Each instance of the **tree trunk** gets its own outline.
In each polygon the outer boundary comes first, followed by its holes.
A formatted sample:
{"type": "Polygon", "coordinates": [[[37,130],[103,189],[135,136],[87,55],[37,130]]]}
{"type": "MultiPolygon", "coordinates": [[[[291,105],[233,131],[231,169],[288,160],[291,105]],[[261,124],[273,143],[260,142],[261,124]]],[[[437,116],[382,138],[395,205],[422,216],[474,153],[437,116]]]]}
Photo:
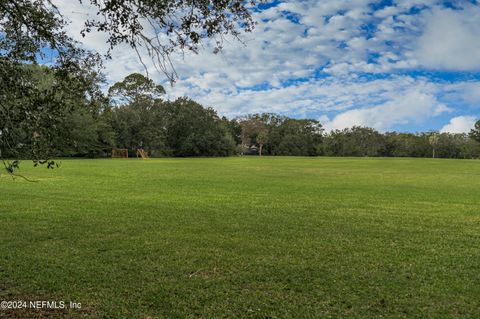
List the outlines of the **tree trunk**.
{"type": "Polygon", "coordinates": [[[262,156],[262,152],[263,144],[260,144],[259,149],[259,156],[262,156]]]}

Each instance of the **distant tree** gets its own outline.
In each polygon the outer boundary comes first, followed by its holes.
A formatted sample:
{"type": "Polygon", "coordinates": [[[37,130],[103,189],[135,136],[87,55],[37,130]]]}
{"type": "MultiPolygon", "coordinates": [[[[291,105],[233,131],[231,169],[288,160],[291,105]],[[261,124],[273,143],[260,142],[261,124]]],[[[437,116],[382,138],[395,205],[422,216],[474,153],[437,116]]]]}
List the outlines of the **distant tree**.
{"type": "Polygon", "coordinates": [[[119,100],[120,103],[135,102],[140,102],[141,99],[153,100],[159,98],[166,93],[164,88],[160,85],[154,83],[154,81],[148,78],[141,74],[137,73],[133,73],[125,77],[123,81],[115,83],[114,85],[110,87],[108,91],[109,97],[113,99],[114,101],[119,100]]]}
{"type": "Polygon", "coordinates": [[[166,145],[166,139],[165,120],[163,117],[163,102],[159,101],[148,101],[144,100],[138,102],[127,104],[114,108],[109,118],[109,122],[115,134],[116,147],[121,148],[125,148],[133,151],[141,148],[150,153],[154,152],[158,155],[168,155],[168,151],[166,145]]]}
{"type": "Polygon", "coordinates": [[[260,117],[266,128],[268,133],[268,142],[263,146],[262,153],[273,155],[276,155],[276,153],[283,137],[283,132],[282,125],[288,118],[285,116],[278,115],[273,113],[263,113],[260,117]]]}
{"type": "MultiPolygon", "coordinates": [[[[266,127],[264,122],[258,113],[252,115],[248,115],[242,118],[238,119],[240,125],[242,130],[241,133],[241,142],[244,147],[248,148],[252,146],[259,146],[257,139],[258,135],[262,132],[266,132],[266,127]]],[[[263,148],[263,143],[262,146],[263,148]]]]}
{"type": "Polygon", "coordinates": [[[112,113],[109,118],[111,125],[115,131],[117,147],[133,150],[142,148],[150,152],[156,151],[163,155],[166,151],[165,132],[163,114],[163,103],[160,98],[165,92],[163,86],[156,84],[150,79],[138,73],[134,73],[129,75],[123,80],[112,85],[108,90],[110,99],[116,104],[121,104],[112,109],[112,113]]]}
{"type": "Polygon", "coordinates": [[[229,120],[225,117],[222,117],[222,121],[224,122],[226,127],[230,134],[233,138],[235,143],[235,145],[240,145],[242,142],[242,128],[239,122],[235,119],[229,120]]]}
{"type": "Polygon", "coordinates": [[[279,143],[275,146],[271,146],[276,155],[312,156],[320,155],[321,153],[322,134],[323,130],[321,125],[317,120],[305,119],[300,120],[287,118],[279,125],[278,130],[279,143]]]}
{"type": "Polygon", "coordinates": [[[465,141],[461,146],[460,149],[458,156],[460,158],[468,159],[479,158],[480,156],[480,143],[474,139],[469,136],[468,135],[465,141]]]}
{"type": "Polygon", "coordinates": [[[384,154],[385,146],[385,141],[383,135],[374,129],[365,127],[359,127],[357,126],[352,128],[352,134],[356,143],[360,149],[363,156],[380,156],[384,154]]]}
{"type": "Polygon", "coordinates": [[[468,138],[466,134],[442,133],[437,134],[436,152],[435,156],[439,158],[459,158],[461,151],[462,147],[466,142],[467,138],[468,138]]]}
{"type": "Polygon", "coordinates": [[[225,156],[232,155],[235,150],[235,142],[229,131],[225,122],[219,117],[214,109],[210,108],[205,108],[201,105],[187,98],[180,98],[172,102],[164,102],[162,108],[162,117],[165,121],[164,128],[165,126],[166,145],[171,155],[176,156],[225,156]]]}
{"type": "Polygon", "coordinates": [[[347,156],[380,156],[385,155],[387,147],[385,137],[377,131],[371,128],[356,126],[342,130],[335,130],[329,133],[325,138],[324,149],[326,155],[347,156]]]}
{"type": "Polygon", "coordinates": [[[268,144],[268,133],[266,129],[259,132],[256,138],[256,140],[259,146],[259,156],[262,156],[262,151],[263,147],[267,142],[268,144]]]}
{"type": "Polygon", "coordinates": [[[431,155],[430,145],[427,139],[421,135],[412,133],[405,133],[389,132],[384,135],[385,137],[386,147],[385,156],[404,157],[426,157],[431,155]]]}
{"type": "Polygon", "coordinates": [[[114,144],[114,133],[110,125],[106,123],[100,114],[95,115],[87,111],[83,108],[76,108],[71,111],[66,113],[55,129],[55,137],[54,142],[56,150],[55,155],[60,156],[88,156],[92,157],[106,155],[114,144]]]}
{"type": "Polygon", "coordinates": [[[429,140],[429,142],[432,148],[432,158],[435,158],[435,153],[436,149],[439,139],[438,134],[436,133],[431,133],[428,138],[429,140]]]}
{"type": "Polygon", "coordinates": [[[473,129],[472,128],[469,134],[470,138],[471,138],[477,141],[478,142],[480,142],[480,120],[476,122],[473,129]]]}

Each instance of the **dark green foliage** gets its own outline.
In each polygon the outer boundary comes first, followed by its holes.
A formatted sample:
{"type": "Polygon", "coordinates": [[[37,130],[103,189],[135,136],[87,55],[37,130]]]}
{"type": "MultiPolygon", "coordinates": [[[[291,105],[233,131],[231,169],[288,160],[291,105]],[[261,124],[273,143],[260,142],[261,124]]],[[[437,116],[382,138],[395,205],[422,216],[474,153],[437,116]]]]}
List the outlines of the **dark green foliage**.
{"type": "Polygon", "coordinates": [[[26,158],[42,161],[52,156],[56,155],[58,139],[62,125],[66,117],[77,108],[85,108],[85,112],[97,106],[99,94],[98,86],[99,80],[97,75],[83,71],[76,73],[70,72],[67,77],[62,70],[22,64],[10,63],[0,59],[0,75],[2,86],[0,86],[0,148],[2,156],[19,159],[26,158]]]}
{"type": "Polygon", "coordinates": [[[173,102],[166,102],[163,106],[163,112],[165,120],[166,136],[166,142],[169,153],[174,156],[227,156],[234,154],[235,142],[228,129],[228,122],[218,117],[215,111],[211,108],[204,108],[199,104],[187,98],[180,98],[173,102]]]}
{"type": "Polygon", "coordinates": [[[326,136],[324,142],[324,149],[325,155],[336,156],[380,156],[385,155],[386,146],[385,137],[374,129],[365,127],[354,126],[354,127],[341,130],[335,130],[326,136]]]}
{"type": "Polygon", "coordinates": [[[292,119],[285,119],[279,126],[275,128],[277,131],[277,136],[280,142],[277,146],[271,145],[271,150],[272,154],[277,155],[315,156],[321,154],[322,132],[321,126],[318,121],[306,119],[302,120],[292,119]]]}
{"type": "Polygon", "coordinates": [[[248,148],[252,146],[263,149],[263,153],[269,155],[280,155],[313,156],[321,154],[322,130],[321,124],[317,121],[310,119],[294,119],[270,113],[263,114],[255,114],[236,119],[242,129],[241,134],[241,140],[243,145],[248,148]]]}
{"type": "Polygon", "coordinates": [[[246,115],[245,117],[239,118],[237,120],[241,128],[241,143],[249,146],[257,144],[256,139],[258,134],[266,129],[266,123],[265,119],[258,114],[254,114],[252,115],[246,115]]]}
{"type": "Polygon", "coordinates": [[[480,142],[480,120],[476,122],[474,128],[470,131],[469,136],[473,139],[479,142],[480,142]]]}
{"type": "Polygon", "coordinates": [[[105,120],[103,115],[94,116],[83,109],[76,109],[67,113],[55,131],[56,133],[55,147],[57,151],[57,156],[87,156],[92,157],[109,155],[111,149],[114,145],[114,132],[110,125],[105,120]]]}
{"type": "MultiPolygon", "coordinates": [[[[0,147],[4,158],[32,159],[38,164],[52,162],[44,159],[60,155],[64,156],[93,154],[101,153],[112,144],[110,129],[99,119],[101,110],[105,102],[98,88],[99,79],[98,75],[85,73],[77,77],[72,73],[65,78],[60,70],[34,65],[20,64],[14,67],[17,72],[13,81],[21,81],[24,91],[20,92],[16,89],[9,90],[2,87],[3,97],[0,106],[0,111],[3,115],[0,120],[0,126],[2,130],[0,147]]],[[[4,80],[12,77],[4,73],[5,69],[0,69],[4,80]]]]}
{"type": "Polygon", "coordinates": [[[120,103],[135,102],[140,102],[140,100],[150,100],[158,98],[165,93],[165,89],[160,85],[155,84],[152,80],[139,73],[132,73],[126,77],[123,81],[115,83],[114,85],[109,88],[108,93],[115,103],[117,99],[120,103]]]}
{"type": "Polygon", "coordinates": [[[444,158],[476,158],[480,157],[480,144],[467,134],[439,133],[422,133],[418,134],[408,133],[400,133],[390,132],[385,134],[387,149],[385,156],[404,157],[433,157],[433,148],[435,148],[435,157],[444,158]]]}
{"type": "Polygon", "coordinates": [[[350,129],[337,130],[330,133],[325,136],[323,144],[325,155],[334,156],[376,156],[399,157],[432,157],[435,152],[435,157],[444,158],[476,158],[480,157],[480,144],[466,134],[438,133],[433,132],[413,134],[415,133],[406,133],[388,132],[383,135],[372,129],[367,128],[354,127],[350,129]]]}
{"type": "Polygon", "coordinates": [[[165,155],[165,129],[162,111],[162,101],[159,97],[165,93],[164,88],[160,85],[155,84],[153,81],[140,74],[135,73],[128,76],[122,81],[114,84],[108,91],[112,102],[118,106],[109,109],[108,116],[108,120],[114,132],[116,143],[116,147],[130,149],[133,154],[136,149],[145,149],[148,153],[157,152],[157,155],[165,155]]]}
{"type": "Polygon", "coordinates": [[[234,154],[235,142],[231,133],[232,123],[224,118],[220,119],[212,108],[204,108],[199,104],[187,98],[181,98],[174,101],[164,101],[159,98],[160,94],[164,93],[163,87],[156,85],[150,80],[139,74],[132,74],[110,88],[109,93],[123,96],[124,104],[110,109],[109,120],[115,134],[117,147],[133,150],[141,148],[147,150],[152,156],[226,156],[234,154]]]}
{"type": "Polygon", "coordinates": [[[242,140],[242,128],[238,121],[234,119],[229,121],[226,117],[222,117],[222,120],[226,127],[229,133],[232,137],[235,143],[235,145],[240,145],[242,140]]]}
{"type": "Polygon", "coordinates": [[[167,155],[165,144],[165,133],[164,120],[162,116],[162,101],[145,100],[140,101],[112,109],[112,113],[110,116],[110,123],[115,134],[116,142],[116,147],[130,149],[133,153],[137,149],[145,149],[148,153],[157,152],[157,155],[167,155]]]}
{"type": "Polygon", "coordinates": [[[446,158],[474,158],[479,157],[479,144],[469,138],[467,134],[455,134],[443,133],[438,135],[438,140],[436,148],[437,157],[446,158]]]}
{"type": "Polygon", "coordinates": [[[385,133],[386,145],[386,155],[396,157],[430,157],[432,152],[431,147],[429,143],[428,138],[425,134],[401,133],[391,132],[385,133]]]}

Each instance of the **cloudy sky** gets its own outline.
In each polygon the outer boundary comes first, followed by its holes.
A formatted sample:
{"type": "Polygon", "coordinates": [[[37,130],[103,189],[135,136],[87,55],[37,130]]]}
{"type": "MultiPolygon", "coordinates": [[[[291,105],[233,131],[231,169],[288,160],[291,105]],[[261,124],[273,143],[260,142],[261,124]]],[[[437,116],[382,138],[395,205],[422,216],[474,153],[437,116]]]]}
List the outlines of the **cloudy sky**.
{"type": "MultiPolygon", "coordinates": [[[[156,81],[165,85],[169,98],[188,96],[207,106],[212,106],[222,115],[230,117],[248,113],[273,112],[293,117],[318,119],[328,130],[359,125],[374,127],[379,130],[418,131],[436,130],[454,132],[467,132],[480,115],[480,4],[475,1],[462,0],[454,1],[411,0],[374,1],[366,0],[276,0],[264,5],[253,14],[259,23],[254,32],[243,36],[243,43],[229,40],[220,54],[213,54],[213,47],[206,43],[202,53],[173,56],[173,60],[180,80],[171,88],[163,75],[158,73],[150,74],[156,81]]],[[[106,53],[105,35],[93,33],[82,39],[79,34],[86,15],[91,14],[90,9],[75,2],[63,1],[59,5],[62,11],[71,21],[68,29],[72,36],[81,41],[86,48],[106,53]]],[[[113,83],[133,72],[145,72],[134,51],[120,47],[113,52],[113,59],[107,62],[105,71],[109,81],[113,83]]]]}

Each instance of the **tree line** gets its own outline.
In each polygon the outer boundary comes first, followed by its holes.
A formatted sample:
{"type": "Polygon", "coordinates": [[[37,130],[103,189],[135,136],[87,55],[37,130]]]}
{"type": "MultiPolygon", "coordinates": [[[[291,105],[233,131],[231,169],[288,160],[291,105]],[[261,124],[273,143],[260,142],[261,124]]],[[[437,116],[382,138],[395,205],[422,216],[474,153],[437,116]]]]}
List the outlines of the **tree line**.
{"type": "MultiPolygon", "coordinates": [[[[87,97],[78,92],[65,91],[61,95],[63,99],[69,101],[68,106],[52,119],[43,119],[45,127],[49,127],[48,140],[52,157],[100,157],[109,156],[114,148],[128,149],[133,157],[137,149],[144,149],[151,157],[172,156],[180,157],[195,156],[268,155],[313,156],[364,156],[409,157],[480,158],[480,120],[469,134],[457,134],[432,132],[418,133],[379,132],[372,128],[358,126],[326,132],[319,121],[312,119],[295,119],[272,113],[252,114],[230,119],[219,116],[215,110],[184,97],[171,101],[164,99],[165,89],[141,74],[134,73],[109,88],[108,93],[87,97]]],[[[28,66],[36,72],[30,74],[43,87],[51,87],[54,79],[49,68],[28,66]]],[[[22,127],[17,127],[15,135],[19,137],[18,143],[28,148],[32,133],[26,129],[22,132],[22,127]]],[[[21,156],[20,147],[9,153],[9,148],[2,147],[2,156],[11,158],[21,156]]],[[[99,81],[93,76],[92,80],[99,81]]]]}

